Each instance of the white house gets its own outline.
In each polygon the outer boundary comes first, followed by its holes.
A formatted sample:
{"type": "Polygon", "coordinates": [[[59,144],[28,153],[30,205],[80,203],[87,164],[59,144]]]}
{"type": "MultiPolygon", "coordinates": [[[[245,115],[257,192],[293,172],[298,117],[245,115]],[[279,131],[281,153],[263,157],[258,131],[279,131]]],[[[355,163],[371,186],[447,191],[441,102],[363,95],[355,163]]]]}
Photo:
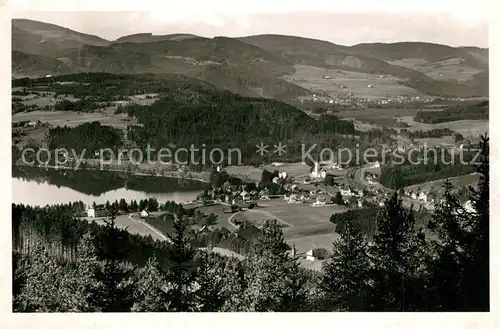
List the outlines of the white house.
{"type": "Polygon", "coordinates": [[[341,195],[344,196],[351,196],[352,194],[351,189],[348,187],[344,188],[341,188],[340,191],[341,195]]]}
{"type": "Polygon", "coordinates": [[[326,202],[318,200],[317,200],[311,205],[314,206],[322,206],[326,205],[326,202]]]}
{"type": "Polygon", "coordinates": [[[141,211],[139,215],[141,218],[145,218],[149,216],[149,214],[145,209],[141,211]]]}
{"type": "Polygon", "coordinates": [[[274,177],[272,180],[272,182],[276,184],[277,182],[278,184],[279,178],[280,177],[274,177]]]}
{"type": "Polygon", "coordinates": [[[95,207],[92,205],[88,205],[87,208],[87,217],[91,218],[95,218],[102,217],[105,215],[105,205],[103,204],[99,205],[96,205],[95,207]]]}
{"type": "Polygon", "coordinates": [[[411,195],[411,199],[412,199],[416,200],[417,198],[417,194],[414,192],[412,192],[411,195]]]}
{"type": "Polygon", "coordinates": [[[250,194],[246,191],[242,191],[240,194],[240,195],[243,199],[244,200],[249,200],[250,198],[250,194]]]}
{"type": "Polygon", "coordinates": [[[28,121],[28,126],[33,127],[37,127],[39,125],[39,121],[30,121],[29,123],[28,121]]]}
{"type": "Polygon", "coordinates": [[[313,248],[306,253],[306,259],[310,261],[321,260],[327,258],[328,254],[328,251],[324,248],[313,248]]]}
{"type": "Polygon", "coordinates": [[[425,192],[422,191],[418,196],[418,200],[423,202],[427,202],[428,201],[428,197],[426,193],[425,195],[425,192]]]}

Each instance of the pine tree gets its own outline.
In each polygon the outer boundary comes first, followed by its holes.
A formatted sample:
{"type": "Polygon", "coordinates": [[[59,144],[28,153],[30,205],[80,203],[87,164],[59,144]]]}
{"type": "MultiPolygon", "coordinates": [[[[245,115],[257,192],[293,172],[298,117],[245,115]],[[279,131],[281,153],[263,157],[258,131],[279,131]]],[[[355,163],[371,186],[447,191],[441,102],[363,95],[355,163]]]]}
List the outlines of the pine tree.
{"type": "Polygon", "coordinates": [[[199,288],[196,292],[197,302],[198,306],[197,309],[202,312],[217,312],[221,310],[226,300],[223,289],[225,284],[224,264],[222,260],[216,259],[214,255],[203,252],[199,256],[199,265],[197,273],[197,283],[199,288]]]}
{"type": "Polygon", "coordinates": [[[77,247],[77,254],[74,265],[69,270],[68,274],[71,280],[71,294],[68,296],[61,296],[67,305],[69,311],[74,312],[99,312],[100,308],[95,302],[95,296],[102,287],[101,283],[97,279],[98,274],[101,269],[101,264],[98,258],[97,250],[94,244],[94,237],[87,232],[80,240],[77,247]]]}
{"type": "Polygon", "coordinates": [[[325,303],[328,303],[329,310],[358,311],[364,310],[365,306],[365,296],[367,289],[370,270],[370,262],[368,254],[368,243],[366,238],[357,225],[353,224],[351,219],[346,224],[339,240],[333,243],[333,251],[332,258],[323,265],[323,272],[320,287],[325,297],[325,303]]]}
{"type": "Polygon", "coordinates": [[[101,285],[101,289],[98,290],[95,297],[98,306],[104,312],[124,312],[129,311],[133,304],[132,296],[133,286],[133,269],[126,269],[122,263],[126,258],[128,251],[124,250],[119,232],[115,225],[115,216],[116,212],[113,212],[110,220],[106,220],[106,224],[104,230],[103,243],[104,243],[102,252],[104,259],[103,269],[98,273],[97,277],[101,285]]]}
{"type": "Polygon", "coordinates": [[[490,223],[489,216],[489,197],[490,199],[489,186],[490,181],[489,172],[489,139],[486,135],[481,138],[480,146],[481,154],[479,163],[476,167],[476,172],[480,174],[479,184],[477,189],[472,189],[471,203],[475,211],[471,216],[471,247],[469,250],[470,257],[466,268],[465,277],[465,286],[468,305],[469,309],[477,311],[489,311],[490,307],[489,302],[490,297],[489,292],[490,287],[489,282],[489,271],[490,267],[489,260],[490,250],[489,227],[490,223]]]}
{"type": "Polygon", "coordinates": [[[305,276],[301,273],[297,259],[291,258],[288,254],[289,246],[285,243],[282,232],[276,220],[264,223],[261,233],[254,243],[251,254],[248,260],[247,280],[248,284],[245,294],[245,306],[247,311],[255,311],[259,312],[278,311],[284,312],[289,311],[300,311],[303,306],[307,301],[305,287],[305,276]]]}
{"type": "Polygon", "coordinates": [[[196,303],[196,297],[195,292],[196,288],[197,268],[194,258],[195,254],[195,249],[190,245],[185,226],[182,219],[176,218],[173,225],[174,230],[174,234],[168,236],[172,242],[167,251],[167,258],[172,266],[166,274],[166,278],[169,283],[170,287],[168,291],[168,298],[170,302],[169,311],[178,312],[182,312],[195,311],[196,303]]]}
{"type": "Polygon", "coordinates": [[[138,281],[136,285],[136,289],[134,292],[134,304],[131,311],[138,312],[164,312],[169,310],[169,305],[167,291],[167,284],[164,273],[161,269],[156,258],[154,257],[149,259],[145,267],[140,270],[138,276],[138,281]]]}
{"type": "Polygon", "coordinates": [[[247,282],[245,276],[245,268],[239,260],[235,259],[228,259],[225,263],[223,271],[223,280],[224,284],[222,288],[222,293],[224,297],[225,301],[221,311],[226,312],[232,312],[243,311],[245,308],[243,295],[247,286],[247,282]]]}
{"type": "Polygon", "coordinates": [[[67,291],[70,287],[69,280],[71,279],[66,270],[56,260],[41,243],[37,243],[31,252],[27,257],[24,267],[24,275],[25,281],[20,293],[13,304],[17,306],[17,311],[26,312],[65,312],[70,310],[64,300],[64,296],[70,296],[71,292],[67,291]]]}
{"type": "Polygon", "coordinates": [[[476,171],[481,175],[477,189],[471,188],[471,201],[474,211],[467,211],[460,203],[458,194],[452,192],[453,186],[449,183],[445,182],[445,190],[442,203],[438,204],[429,227],[436,237],[432,244],[433,257],[429,262],[429,282],[434,282],[432,289],[433,308],[454,311],[489,311],[489,140],[485,135],[480,143],[481,153],[480,162],[476,166],[476,171]]]}
{"type": "Polygon", "coordinates": [[[464,228],[468,215],[460,204],[457,197],[453,192],[453,187],[447,180],[444,184],[444,192],[442,196],[442,202],[436,205],[432,218],[428,224],[429,231],[434,235],[430,242],[432,252],[429,256],[427,262],[429,277],[429,298],[432,302],[431,309],[438,309],[447,311],[459,309],[464,303],[462,276],[463,276],[463,262],[466,250],[464,249],[467,238],[464,228]]]}
{"type": "Polygon", "coordinates": [[[377,224],[377,230],[373,239],[373,244],[370,249],[374,270],[370,276],[372,281],[368,298],[371,309],[381,311],[402,311],[415,308],[419,301],[417,297],[418,288],[415,287],[417,274],[420,263],[418,256],[419,240],[423,239],[422,234],[416,231],[414,214],[412,209],[408,210],[403,207],[402,202],[396,191],[385,203],[385,206],[380,210],[376,220],[377,224]]]}

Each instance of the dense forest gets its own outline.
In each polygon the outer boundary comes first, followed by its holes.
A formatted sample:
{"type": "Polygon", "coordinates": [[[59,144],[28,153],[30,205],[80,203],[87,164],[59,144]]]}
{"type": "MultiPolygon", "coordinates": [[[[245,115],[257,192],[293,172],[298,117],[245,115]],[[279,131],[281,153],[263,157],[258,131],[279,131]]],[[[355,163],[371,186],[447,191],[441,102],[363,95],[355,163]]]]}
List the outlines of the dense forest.
{"type": "MultiPolygon", "coordinates": [[[[351,209],[346,212],[338,213],[333,214],[330,218],[330,221],[336,225],[335,231],[339,234],[344,234],[348,228],[349,223],[357,226],[361,232],[367,237],[368,241],[372,241],[377,229],[376,217],[379,211],[379,207],[372,204],[366,207],[355,209],[351,209]]],[[[423,209],[414,210],[415,222],[415,226],[420,229],[425,227],[425,225],[431,217],[431,215],[424,207],[423,209]]]]}
{"type": "Polygon", "coordinates": [[[403,207],[397,191],[387,199],[384,206],[377,209],[373,237],[369,240],[350,215],[343,219],[343,229],[338,240],[332,245],[331,256],[324,264],[321,273],[301,269],[297,258],[290,255],[277,221],[268,221],[251,241],[249,253],[244,260],[218,256],[210,251],[196,250],[186,224],[199,214],[185,214],[174,203],[164,206],[176,215],[166,218],[172,223],[168,242],[158,242],[117,229],[113,217],[102,226],[73,218],[73,211],[79,204],[40,208],[12,204],[13,273],[13,311],[18,312],[100,312],[262,311],[489,311],[489,146],[486,138],[481,141],[481,159],[475,169],[481,176],[478,187],[471,190],[472,212],[463,208],[447,182],[442,200],[425,224],[428,234],[416,224],[415,211],[403,207]]]}
{"type": "Polygon", "coordinates": [[[461,120],[488,120],[489,116],[489,101],[483,101],[473,105],[458,105],[439,111],[420,111],[415,115],[414,120],[418,122],[433,124],[444,122],[454,121],[461,120]]]}
{"type": "MultiPolygon", "coordinates": [[[[215,151],[214,161],[222,160],[224,164],[232,163],[259,164],[270,161],[302,162],[303,149],[316,145],[309,154],[317,158],[323,148],[335,150],[342,148],[354,150],[358,144],[361,152],[366,148],[383,143],[389,143],[397,132],[391,128],[376,129],[366,132],[356,131],[353,122],[341,119],[333,115],[325,114],[312,118],[298,108],[283,102],[264,98],[246,97],[222,90],[204,82],[174,75],[162,75],[154,77],[147,75],[120,75],[101,73],[82,73],[35,79],[26,78],[13,80],[13,87],[37,88],[42,87],[62,97],[54,106],[57,111],[93,111],[99,107],[108,106],[119,100],[127,100],[127,96],[139,94],[153,94],[157,100],[150,105],[129,104],[117,106],[116,113],[127,113],[130,118],[136,119],[140,125],[132,125],[127,128],[127,141],[122,140],[123,132],[94,122],[71,128],[67,127],[51,129],[47,138],[50,148],[65,147],[79,152],[87,145],[87,157],[98,148],[118,149],[123,142],[134,144],[145,153],[148,146],[156,151],[155,156],[160,148],[168,148],[172,154],[181,149],[206,150],[205,159],[214,148],[222,150],[223,155],[215,151]],[[266,153],[262,155],[256,153],[256,146],[262,143],[269,146],[266,153]],[[286,145],[286,153],[276,154],[273,146],[279,144],[286,145]],[[63,99],[69,95],[77,100],[63,99]]],[[[198,165],[204,159],[199,150],[192,156],[182,151],[177,153],[179,162],[187,162],[190,167],[198,165]]],[[[15,111],[23,111],[22,103],[15,111]]]]}
{"type": "Polygon", "coordinates": [[[99,152],[104,149],[110,149],[116,152],[122,143],[122,133],[117,129],[108,126],[104,126],[97,122],[90,123],[86,123],[72,128],[68,127],[55,127],[50,129],[47,135],[48,146],[50,150],[60,149],[73,150],[79,155],[84,151],[87,158],[94,157],[94,152],[99,152]]]}
{"type": "Polygon", "coordinates": [[[443,149],[436,149],[436,152],[428,152],[425,159],[416,163],[413,161],[405,161],[405,163],[382,167],[380,179],[380,183],[385,186],[392,189],[397,189],[416,184],[469,174],[475,171],[472,165],[476,152],[464,152],[459,155],[454,155],[449,153],[443,149]]]}
{"type": "MultiPolygon", "coordinates": [[[[300,159],[302,143],[306,142],[323,143],[329,147],[346,143],[354,144],[354,140],[339,135],[355,135],[354,124],[329,115],[322,115],[317,121],[295,107],[273,100],[243,97],[227,92],[219,92],[208,94],[197,94],[190,102],[180,101],[175,93],[164,94],[162,99],[149,106],[128,107],[128,115],[137,119],[144,127],[133,127],[129,137],[143,149],[148,145],[157,149],[173,144],[179,147],[189,148],[191,144],[200,149],[203,144],[210,148],[218,148],[223,150],[240,149],[243,162],[262,161],[262,157],[255,154],[255,145],[262,143],[276,146],[280,141],[287,146],[286,153],[276,157],[284,161],[300,159]]],[[[272,157],[274,153],[270,152],[265,156],[272,157]]]]}

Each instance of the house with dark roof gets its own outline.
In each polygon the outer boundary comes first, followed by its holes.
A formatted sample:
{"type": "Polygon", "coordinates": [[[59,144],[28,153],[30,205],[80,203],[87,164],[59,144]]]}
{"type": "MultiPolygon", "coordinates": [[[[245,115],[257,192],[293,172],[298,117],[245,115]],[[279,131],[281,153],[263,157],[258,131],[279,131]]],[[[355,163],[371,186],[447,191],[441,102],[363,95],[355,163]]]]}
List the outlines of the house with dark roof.
{"type": "Polygon", "coordinates": [[[328,251],[324,248],[314,248],[312,249],[306,253],[306,259],[312,261],[318,260],[322,260],[326,259],[329,255],[328,251]]]}
{"type": "Polygon", "coordinates": [[[242,210],[246,210],[248,209],[250,205],[245,201],[239,201],[234,204],[238,209],[242,210]]]}
{"type": "Polygon", "coordinates": [[[106,209],[105,204],[102,204],[98,205],[89,205],[87,208],[87,217],[92,218],[104,217],[109,214],[108,213],[106,209]]]}

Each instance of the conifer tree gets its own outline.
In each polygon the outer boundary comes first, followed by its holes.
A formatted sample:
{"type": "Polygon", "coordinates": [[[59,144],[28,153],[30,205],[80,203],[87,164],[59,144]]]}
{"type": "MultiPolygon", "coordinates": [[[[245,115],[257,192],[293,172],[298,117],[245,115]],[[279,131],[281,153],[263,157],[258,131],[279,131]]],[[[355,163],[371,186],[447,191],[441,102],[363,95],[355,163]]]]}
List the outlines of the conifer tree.
{"type": "Polygon", "coordinates": [[[103,312],[124,312],[129,311],[133,304],[132,296],[133,286],[133,273],[134,269],[125,269],[123,262],[128,254],[128,250],[124,250],[120,240],[121,238],[120,233],[115,224],[116,215],[116,210],[111,208],[112,215],[110,219],[106,221],[103,239],[103,248],[102,252],[104,260],[103,270],[98,273],[97,277],[101,285],[101,289],[98,290],[95,297],[98,305],[103,312]]]}
{"type": "Polygon", "coordinates": [[[423,239],[422,234],[416,231],[414,214],[412,209],[408,210],[403,207],[402,201],[396,191],[387,201],[377,216],[377,228],[370,251],[374,269],[371,275],[372,281],[369,294],[369,302],[371,310],[384,311],[403,311],[415,308],[415,303],[419,302],[416,296],[418,289],[415,285],[420,263],[418,256],[419,240],[423,239]]]}
{"type": "Polygon", "coordinates": [[[323,272],[320,284],[320,288],[325,297],[324,301],[329,310],[354,311],[362,311],[365,307],[365,296],[367,289],[370,270],[370,262],[368,254],[368,243],[366,238],[357,225],[353,224],[352,219],[346,222],[344,231],[341,234],[340,239],[333,243],[333,251],[332,258],[323,265],[323,272]]]}
{"type": "Polygon", "coordinates": [[[288,254],[289,246],[285,243],[282,232],[276,221],[265,222],[261,233],[254,243],[252,252],[248,260],[247,278],[248,286],[245,293],[245,306],[247,311],[255,311],[259,312],[274,311],[300,311],[303,306],[306,302],[305,279],[300,270],[297,259],[291,258],[288,254]]]}
{"type": "Polygon", "coordinates": [[[167,284],[164,273],[161,269],[155,256],[149,259],[145,267],[139,270],[138,281],[136,285],[136,289],[134,292],[134,304],[131,311],[138,312],[164,312],[169,310],[169,303],[167,293],[167,284]]]}
{"type": "Polygon", "coordinates": [[[429,276],[429,288],[428,292],[431,303],[430,308],[449,311],[458,309],[465,303],[463,293],[463,284],[462,280],[463,272],[463,263],[466,250],[464,249],[467,238],[464,228],[468,215],[460,204],[457,197],[453,192],[453,187],[447,180],[444,184],[444,191],[442,197],[442,201],[436,205],[432,218],[428,224],[429,231],[433,233],[433,238],[430,240],[431,252],[428,257],[427,264],[429,276]]]}
{"type": "Polygon", "coordinates": [[[433,256],[429,262],[429,282],[434,282],[430,290],[433,301],[432,307],[436,309],[459,311],[489,311],[489,140],[485,135],[480,142],[480,160],[476,167],[476,171],[481,175],[477,189],[471,188],[471,195],[470,200],[474,211],[467,211],[460,203],[458,195],[452,192],[452,186],[449,182],[445,183],[445,191],[442,202],[438,204],[429,227],[436,237],[432,244],[433,256]]]}
{"type": "Polygon", "coordinates": [[[65,312],[70,311],[63,298],[71,295],[71,291],[64,291],[70,288],[68,272],[64,269],[41,243],[37,243],[31,251],[26,260],[24,271],[25,282],[14,304],[17,306],[17,311],[26,312],[65,312]]]}
{"type": "Polygon", "coordinates": [[[86,233],[80,240],[77,247],[77,253],[74,265],[71,269],[68,269],[68,274],[70,278],[71,294],[68,296],[62,296],[70,312],[99,312],[100,308],[96,303],[94,298],[102,287],[102,283],[98,281],[97,276],[101,269],[101,264],[98,258],[97,250],[94,244],[94,238],[90,233],[86,233]]]}
{"type": "Polygon", "coordinates": [[[167,258],[171,266],[169,270],[166,274],[166,278],[169,283],[168,298],[170,302],[169,311],[178,312],[187,312],[196,310],[196,297],[195,293],[196,289],[197,267],[194,259],[195,253],[195,249],[190,245],[185,226],[182,219],[176,218],[173,225],[174,229],[174,234],[169,236],[171,243],[168,248],[167,254],[167,258]]]}
{"type": "Polygon", "coordinates": [[[226,300],[224,293],[225,278],[224,271],[224,262],[220,259],[215,258],[215,255],[209,254],[205,252],[201,252],[199,256],[199,265],[197,271],[197,283],[199,287],[196,292],[197,302],[198,306],[197,309],[202,312],[216,312],[221,310],[226,300]]]}
{"type": "Polygon", "coordinates": [[[465,277],[465,282],[468,306],[471,310],[480,311],[489,311],[490,307],[489,299],[490,299],[489,269],[490,245],[489,231],[490,219],[490,207],[489,203],[490,197],[489,185],[490,181],[489,170],[489,139],[486,135],[482,137],[480,144],[480,153],[479,163],[475,166],[476,172],[480,174],[479,183],[477,189],[471,188],[472,195],[470,199],[474,210],[470,217],[472,221],[470,227],[472,244],[469,253],[470,257],[466,268],[465,277]]]}

